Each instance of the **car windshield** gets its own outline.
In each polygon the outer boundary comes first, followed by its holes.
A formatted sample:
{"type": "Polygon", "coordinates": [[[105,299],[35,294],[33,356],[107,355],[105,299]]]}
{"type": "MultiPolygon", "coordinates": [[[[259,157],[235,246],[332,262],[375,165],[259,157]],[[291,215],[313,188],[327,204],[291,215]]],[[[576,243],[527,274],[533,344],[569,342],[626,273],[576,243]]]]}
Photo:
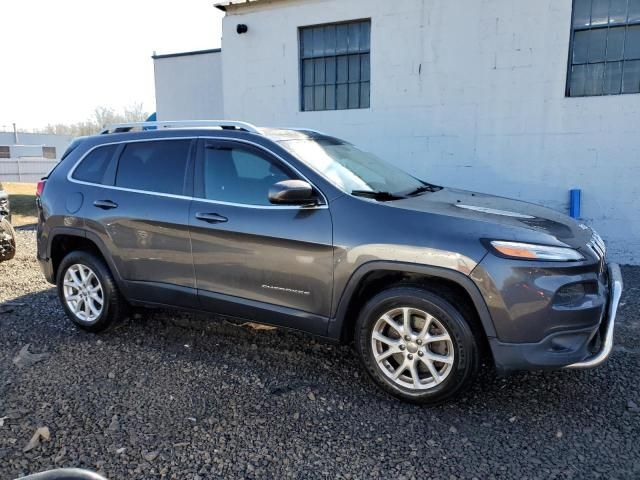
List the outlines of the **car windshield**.
{"type": "Polygon", "coordinates": [[[349,143],[328,137],[285,140],[279,142],[284,148],[321,174],[337,187],[348,193],[383,192],[387,194],[398,195],[404,194],[424,188],[426,184],[398,168],[384,161],[372,154],[361,150],[349,143]]]}

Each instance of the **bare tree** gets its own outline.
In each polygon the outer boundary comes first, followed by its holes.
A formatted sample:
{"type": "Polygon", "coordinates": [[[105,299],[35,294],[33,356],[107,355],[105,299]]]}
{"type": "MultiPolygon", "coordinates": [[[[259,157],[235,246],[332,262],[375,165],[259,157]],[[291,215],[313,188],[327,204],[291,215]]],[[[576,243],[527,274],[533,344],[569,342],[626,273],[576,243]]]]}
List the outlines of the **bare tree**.
{"type": "Polygon", "coordinates": [[[107,125],[115,123],[136,122],[144,121],[150,114],[144,111],[143,103],[134,103],[124,108],[121,113],[114,110],[113,108],[105,106],[98,106],[94,111],[93,117],[83,121],[71,124],[50,124],[43,128],[35,131],[38,133],[45,133],[78,136],[82,136],[96,134],[107,125]]]}

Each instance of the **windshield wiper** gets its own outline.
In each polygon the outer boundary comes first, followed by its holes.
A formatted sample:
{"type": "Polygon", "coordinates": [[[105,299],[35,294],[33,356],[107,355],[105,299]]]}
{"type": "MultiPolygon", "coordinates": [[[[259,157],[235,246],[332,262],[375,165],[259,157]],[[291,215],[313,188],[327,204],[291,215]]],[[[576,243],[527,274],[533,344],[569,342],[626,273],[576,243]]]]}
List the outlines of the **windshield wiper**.
{"type": "Polygon", "coordinates": [[[443,188],[438,186],[429,184],[425,184],[425,185],[418,187],[410,192],[406,193],[406,196],[414,196],[427,192],[435,192],[440,190],[443,188]]]}
{"type": "Polygon", "coordinates": [[[389,201],[401,199],[406,197],[400,195],[385,191],[361,190],[355,190],[351,191],[351,195],[371,198],[381,201],[389,201]]]}

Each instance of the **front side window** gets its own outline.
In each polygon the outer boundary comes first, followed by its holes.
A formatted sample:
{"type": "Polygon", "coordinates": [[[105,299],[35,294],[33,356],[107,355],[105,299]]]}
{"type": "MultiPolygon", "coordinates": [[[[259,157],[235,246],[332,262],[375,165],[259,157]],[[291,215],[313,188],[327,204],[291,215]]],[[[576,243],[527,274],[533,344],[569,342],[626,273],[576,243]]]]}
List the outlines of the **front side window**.
{"type": "MultiPolygon", "coordinates": [[[[117,145],[105,145],[107,146],[98,147],[91,151],[76,168],[71,177],[77,180],[97,184],[109,184],[109,171],[113,172],[112,163],[113,158],[117,145]]],[[[113,174],[110,178],[113,179],[113,174]]]]}
{"type": "Polygon", "coordinates": [[[297,178],[288,168],[265,154],[255,149],[241,146],[208,145],[205,150],[202,171],[203,197],[210,200],[247,205],[271,205],[268,198],[269,189],[277,182],[297,178]]]}
{"type": "Polygon", "coordinates": [[[297,140],[286,140],[279,142],[282,146],[295,156],[328,179],[335,186],[348,193],[359,192],[386,192],[396,195],[404,194],[415,191],[425,186],[424,183],[400,169],[382,160],[370,153],[360,150],[353,145],[331,137],[322,137],[297,140]]]}
{"type": "Polygon", "coordinates": [[[133,142],[125,146],[118,163],[115,186],[145,191],[180,195],[184,193],[185,178],[191,143],[191,140],[159,140],[155,141],[133,142]]]}
{"type": "Polygon", "coordinates": [[[640,0],[574,0],[572,26],[572,41],[567,90],[567,95],[573,97],[640,93],[640,0]]]}
{"type": "Polygon", "coordinates": [[[370,39],[371,23],[369,19],[344,23],[323,25],[300,28],[299,34],[301,73],[301,107],[303,111],[313,111],[369,108],[370,102],[370,39]]]}

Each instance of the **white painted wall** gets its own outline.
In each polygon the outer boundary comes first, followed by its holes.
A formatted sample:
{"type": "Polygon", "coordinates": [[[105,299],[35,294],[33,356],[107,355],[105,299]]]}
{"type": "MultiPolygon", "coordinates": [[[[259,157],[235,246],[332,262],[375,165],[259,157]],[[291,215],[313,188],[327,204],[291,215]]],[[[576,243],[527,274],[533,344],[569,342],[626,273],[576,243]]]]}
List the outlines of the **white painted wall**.
{"type": "Polygon", "coordinates": [[[11,146],[11,157],[42,155],[42,146],[56,147],[56,161],[60,159],[72,141],[74,137],[70,135],[64,135],[18,132],[18,143],[16,144],[13,132],[0,132],[0,146],[11,146]],[[32,152],[39,152],[37,155],[32,152]],[[21,147],[25,147],[23,150],[21,147]]]}
{"type": "Polygon", "coordinates": [[[570,32],[571,0],[349,0],[277,0],[229,8],[223,23],[223,76],[225,117],[249,121],[260,125],[313,127],[352,141],[432,182],[523,199],[568,212],[568,189],[575,187],[583,188],[582,216],[606,238],[611,258],[626,263],[640,263],[640,181],[640,95],[581,98],[564,98],[570,32]],[[371,17],[371,108],[362,111],[299,112],[298,26],[371,17]],[[235,30],[238,23],[248,24],[249,32],[239,36],[235,30]]]}
{"type": "Polygon", "coordinates": [[[0,181],[34,182],[47,175],[60,159],[74,138],[68,135],[61,135],[18,132],[18,143],[16,144],[13,132],[0,132],[0,146],[8,146],[11,158],[5,159],[0,159],[0,181]],[[43,146],[56,147],[56,159],[48,159],[43,157],[43,146]]]}
{"type": "Polygon", "coordinates": [[[224,118],[223,105],[221,59],[221,52],[202,53],[154,57],[156,101],[157,120],[213,119],[224,118]]]}

